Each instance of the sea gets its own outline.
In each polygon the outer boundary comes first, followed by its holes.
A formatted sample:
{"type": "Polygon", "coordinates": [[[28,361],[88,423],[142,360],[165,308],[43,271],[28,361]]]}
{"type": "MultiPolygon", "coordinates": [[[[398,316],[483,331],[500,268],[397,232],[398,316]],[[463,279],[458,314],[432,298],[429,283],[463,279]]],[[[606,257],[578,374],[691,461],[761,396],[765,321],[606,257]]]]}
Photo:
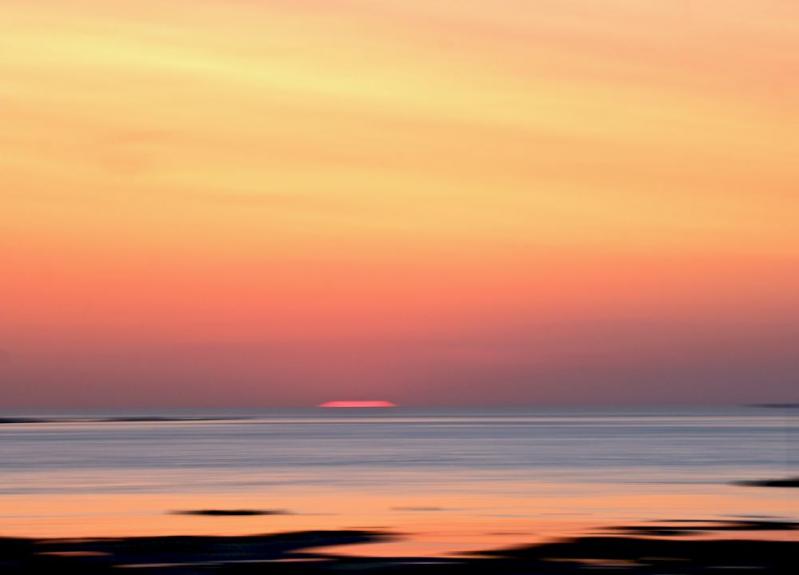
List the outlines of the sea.
{"type": "Polygon", "coordinates": [[[84,538],[144,535],[257,534],[310,530],[366,529],[387,533],[391,540],[336,551],[369,555],[441,555],[544,541],[587,533],[600,533],[619,526],[675,521],[703,521],[763,518],[799,521],[797,490],[751,486],[740,482],[799,476],[799,409],[775,406],[730,407],[452,408],[208,410],[53,413],[0,413],[0,536],[84,538]]]}

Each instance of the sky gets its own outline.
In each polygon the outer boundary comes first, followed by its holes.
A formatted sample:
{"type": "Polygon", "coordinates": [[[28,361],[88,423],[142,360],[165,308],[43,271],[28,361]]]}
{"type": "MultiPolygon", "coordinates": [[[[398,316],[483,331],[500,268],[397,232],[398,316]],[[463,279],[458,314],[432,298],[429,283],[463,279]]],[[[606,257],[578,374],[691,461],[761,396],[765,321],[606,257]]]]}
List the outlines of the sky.
{"type": "Polygon", "coordinates": [[[457,0],[3,0],[0,8],[0,408],[305,406],[338,399],[385,400],[413,406],[773,402],[799,400],[799,225],[799,135],[799,4],[794,0],[457,0]]]}

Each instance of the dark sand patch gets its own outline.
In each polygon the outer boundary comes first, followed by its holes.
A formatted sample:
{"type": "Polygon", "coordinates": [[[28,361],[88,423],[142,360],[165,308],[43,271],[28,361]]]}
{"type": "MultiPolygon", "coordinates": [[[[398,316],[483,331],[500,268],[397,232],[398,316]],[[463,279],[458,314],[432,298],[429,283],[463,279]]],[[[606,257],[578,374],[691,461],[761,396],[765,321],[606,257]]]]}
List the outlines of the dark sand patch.
{"type": "Polygon", "coordinates": [[[783,403],[770,403],[750,404],[749,407],[765,408],[770,409],[799,409],[799,403],[793,402],[785,402],[783,403]]]}
{"type": "Polygon", "coordinates": [[[297,552],[313,548],[374,542],[386,540],[388,536],[382,533],[361,531],[306,531],[302,532],[247,536],[179,536],[83,539],[79,540],[54,539],[40,540],[13,538],[0,538],[0,572],[4,575],[25,575],[83,573],[119,573],[118,568],[135,568],[135,573],[181,573],[208,572],[204,569],[195,571],[195,566],[212,565],[218,568],[291,558],[318,557],[297,552]]]}
{"type": "Polygon", "coordinates": [[[230,516],[263,516],[286,515],[291,515],[292,513],[286,510],[269,510],[247,509],[201,509],[197,510],[184,510],[172,511],[171,514],[184,515],[221,517],[230,516]]]}
{"type": "Polygon", "coordinates": [[[21,417],[0,417],[0,424],[15,424],[38,423],[47,422],[51,420],[35,418],[21,417]]]}
{"type": "Polygon", "coordinates": [[[157,423],[184,422],[188,423],[195,422],[219,422],[234,421],[238,422],[252,420],[252,417],[244,416],[211,417],[201,416],[124,416],[102,417],[19,417],[0,417],[0,424],[17,424],[86,423],[157,423]]]}
{"type": "Polygon", "coordinates": [[[795,488],[799,487],[799,477],[790,477],[788,478],[782,478],[758,480],[739,481],[734,483],[737,485],[760,487],[772,487],[795,488]]]}
{"type": "MultiPolygon", "coordinates": [[[[750,540],[683,540],[625,537],[581,537],[558,542],[484,553],[483,555],[525,563],[532,573],[580,573],[604,564],[606,573],[615,568],[631,574],[657,574],[661,573],[704,574],[724,572],[730,570],[780,574],[793,572],[799,552],[799,542],[785,541],[750,540]]],[[[503,573],[503,570],[492,570],[493,573],[503,573]]]]}
{"type": "Polygon", "coordinates": [[[775,519],[743,519],[741,520],[688,520],[660,521],[655,524],[641,525],[617,526],[609,527],[609,531],[631,535],[667,537],[696,535],[708,533],[723,532],[779,532],[799,530],[799,522],[775,519]]]}

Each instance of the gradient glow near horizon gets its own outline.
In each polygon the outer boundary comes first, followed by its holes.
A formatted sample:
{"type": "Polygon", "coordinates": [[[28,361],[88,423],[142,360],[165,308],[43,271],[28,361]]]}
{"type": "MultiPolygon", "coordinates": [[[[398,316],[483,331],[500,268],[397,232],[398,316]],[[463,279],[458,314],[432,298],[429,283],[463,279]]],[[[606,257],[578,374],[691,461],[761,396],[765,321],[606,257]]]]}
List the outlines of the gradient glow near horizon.
{"type": "Polygon", "coordinates": [[[649,1],[628,0],[452,1],[435,0],[223,1],[5,0],[0,7],[0,256],[0,405],[9,407],[315,405],[332,397],[381,397],[403,405],[787,401],[795,398],[799,325],[799,164],[796,160],[799,92],[799,4],[792,0],[649,1]]]}

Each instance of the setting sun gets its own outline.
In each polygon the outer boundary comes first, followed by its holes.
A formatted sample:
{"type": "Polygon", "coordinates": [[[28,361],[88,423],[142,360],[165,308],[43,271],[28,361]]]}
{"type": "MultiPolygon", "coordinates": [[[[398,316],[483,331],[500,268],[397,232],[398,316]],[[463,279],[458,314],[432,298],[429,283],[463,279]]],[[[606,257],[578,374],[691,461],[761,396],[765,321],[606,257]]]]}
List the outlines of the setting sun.
{"type": "Polygon", "coordinates": [[[397,405],[389,401],[379,400],[336,400],[334,401],[330,401],[320,404],[319,407],[328,408],[386,408],[397,407],[397,405]]]}

